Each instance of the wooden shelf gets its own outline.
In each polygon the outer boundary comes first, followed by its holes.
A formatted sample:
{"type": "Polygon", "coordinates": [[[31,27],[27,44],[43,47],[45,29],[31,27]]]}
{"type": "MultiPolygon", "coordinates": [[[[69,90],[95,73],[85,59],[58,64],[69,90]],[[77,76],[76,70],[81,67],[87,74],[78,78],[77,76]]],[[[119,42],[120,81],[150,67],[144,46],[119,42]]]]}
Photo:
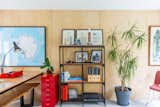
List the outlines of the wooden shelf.
{"type": "Polygon", "coordinates": [[[86,99],[88,100],[84,99],[82,100],[85,102],[105,102],[105,98],[99,98],[101,99],[96,100],[98,99],[86,99]]]}
{"type": "Polygon", "coordinates": [[[106,83],[101,81],[99,82],[94,82],[82,81],[77,82],[75,81],[71,81],[67,82],[61,82],[61,84],[79,84],[83,83],[88,84],[103,84],[106,83]]]}
{"type": "Polygon", "coordinates": [[[98,63],[86,62],[82,62],[80,63],[68,63],[60,64],[61,66],[65,66],[69,65],[67,66],[72,65],[80,65],[84,64],[91,65],[97,65],[104,66],[106,64],[102,63],[98,63]]]}
{"type": "Polygon", "coordinates": [[[78,95],[78,98],[72,99],[70,99],[66,101],[61,101],[64,102],[79,102],[83,101],[82,96],[83,95],[78,95]]]}
{"type": "Polygon", "coordinates": [[[79,48],[83,47],[84,48],[89,48],[93,47],[100,48],[104,48],[104,45],[61,45],[59,46],[64,48],[66,47],[70,48],[68,47],[73,48],[71,47],[77,48],[75,47],[79,48]]]}
{"type": "Polygon", "coordinates": [[[84,81],[68,81],[66,82],[60,82],[63,84],[80,84],[84,81]]]}
{"type": "Polygon", "coordinates": [[[106,83],[101,81],[99,82],[95,82],[83,81],[83,83],[90,84],[103,84],[106,83]]]}

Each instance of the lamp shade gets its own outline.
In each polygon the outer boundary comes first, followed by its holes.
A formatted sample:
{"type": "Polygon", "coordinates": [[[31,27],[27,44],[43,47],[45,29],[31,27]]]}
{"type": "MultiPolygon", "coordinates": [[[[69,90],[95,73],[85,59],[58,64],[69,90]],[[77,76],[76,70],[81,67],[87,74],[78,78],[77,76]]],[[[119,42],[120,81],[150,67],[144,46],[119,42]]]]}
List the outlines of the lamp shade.
{"type": "Polygon", "coordinates": [[[17,45],[15,41],[13,41],[14,51],[17,52],[21,51],[21,48],[17,45]]]}

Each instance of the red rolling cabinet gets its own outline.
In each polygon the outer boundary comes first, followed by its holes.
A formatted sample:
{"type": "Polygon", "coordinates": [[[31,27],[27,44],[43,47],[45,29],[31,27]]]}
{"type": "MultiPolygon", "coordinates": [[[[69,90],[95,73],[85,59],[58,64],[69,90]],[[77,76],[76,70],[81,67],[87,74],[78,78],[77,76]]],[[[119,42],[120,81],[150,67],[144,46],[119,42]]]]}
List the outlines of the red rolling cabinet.
{"type": "Polygon", "coordinates": [[[58,101],[59,95],[58,96],[59,91],[58,93],[59,83],[59,75],[57,74],[44,74],[46,75],[42,75],[41,80],[41,93],[42,93],[41,97],[42,107],[55,107],[55,106],[58,101]]]}

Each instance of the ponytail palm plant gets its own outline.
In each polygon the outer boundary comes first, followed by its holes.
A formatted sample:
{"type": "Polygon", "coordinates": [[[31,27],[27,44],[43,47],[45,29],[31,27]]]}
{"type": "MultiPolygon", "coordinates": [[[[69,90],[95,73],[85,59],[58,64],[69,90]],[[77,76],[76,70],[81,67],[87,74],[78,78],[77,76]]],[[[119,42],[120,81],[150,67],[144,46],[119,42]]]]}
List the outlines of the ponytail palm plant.
{"type": "Polygon", "coordinates": [[[144,43],[145,39],[145,34],[142,30],[141,32],[136,25],[133,25],[129,28],[130,29],[121,33],[117,33],[117,30],[115,30],[108,36],[107,41],[107,42],[110,46],[110,50],[108,52],[108,56],[109,60],[115,64],[116,64],[116,66],[119,76],[121,80],[121,91],[128,91],[127,84],[130,80],[132,76],[133,76],[135,71],[137,67],[137,56],[135,55],[133,50],[139,48],[141,48],[143,43],[144,43]],[[116,41],[118,40],[117,37],[120,38],[120,41],[116,41]],[[118,43],[120,42],[124,44],[122,44],[118,43]]]}

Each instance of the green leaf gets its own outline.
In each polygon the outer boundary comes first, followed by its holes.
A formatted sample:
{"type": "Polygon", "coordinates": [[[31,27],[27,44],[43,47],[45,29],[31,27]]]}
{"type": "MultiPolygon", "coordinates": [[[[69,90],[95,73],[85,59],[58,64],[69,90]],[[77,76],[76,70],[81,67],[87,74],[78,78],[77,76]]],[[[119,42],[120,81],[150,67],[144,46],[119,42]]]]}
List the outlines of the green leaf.
{"type": "Polygon", "coordinates": [[[134,45],[135,43],[137,48],[141,48],[143,43],[145,42],[145,33],[143,33],[137,37],[133,42],[132,44],[134,45]]]}
{"type": "Polygon", "coordinates": [[[50,65],[49,59],[47,57],[45,60],[46,65],[50,65]]]}
{"type": "Polygon", "coordinates": [[[111,50],[110,50],[108,54],[108,57],[110,61],[116,61],[118,56],[117,54],[117,50],[115,48],[111,50]]]}
{"type": "Polygon", "coordinates": [[[47,67],[47,65],[44,65],[39,68],[43,68],[42,69],[47,67]]]}
{"type": "Polygon", "coordinates": [[[117,45],[116,32],[116,31],[115,29],[113,33],[112,31],[112,34],[107,37],[107,43],[110,43],[112,48],[115,48],[117,45]]]}
{"type": "Polygon", "coordinates": [[[53,66],[50,65],[50,63],[49,58],[45,58],[45,63],[44,61],[43,66],[39,67],[42,68],[40,69],[47,68],[47,70],[53,72],[54,70],[53,66]]]}
{"type": "Polygon", "coordinates": [[[132,27],[128,30],[124,32],[123,33],[121,37],[123,39],[127,39],[131,40],[136,36],[135,32],[136,26],[134,25],[132,26],[130,26],[132,27]]]}

